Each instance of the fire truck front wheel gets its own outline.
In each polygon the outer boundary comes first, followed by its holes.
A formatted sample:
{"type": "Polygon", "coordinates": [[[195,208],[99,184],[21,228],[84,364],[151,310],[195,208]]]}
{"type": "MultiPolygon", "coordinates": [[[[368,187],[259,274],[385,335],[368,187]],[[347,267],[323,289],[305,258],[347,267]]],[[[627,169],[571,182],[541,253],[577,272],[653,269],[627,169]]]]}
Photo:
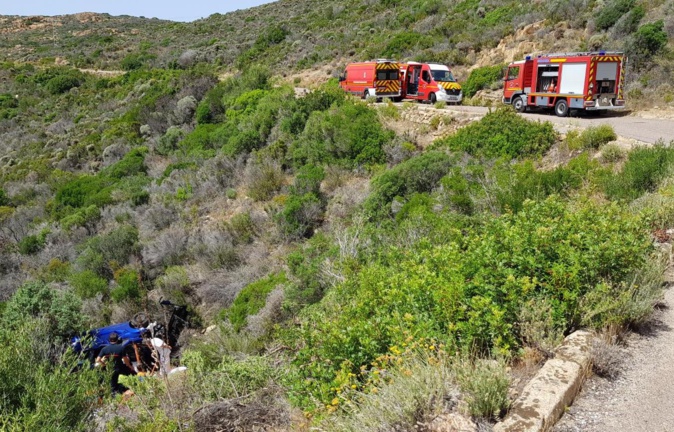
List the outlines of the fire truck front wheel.
{"type": "Polygon", "coordinates": [[[437,98],[435,94],[436,93],[431,93],[429,97],[429,100],[431,104],[435,104],[437,102],[437,98]]]}
{"type": "Polygon", "coordinates": [[[564,99],[561,99],[556,102],[555,107],[555,114],[560,117],[564,117],[568,116],[569,112],[568,102],[564,99]]]}
{"type": "Polygon", "coordinates": [[[522,98],[523,97],[515,97],[512,102],[513,107],[517,112],[521,113],[525,111],[526,107],[522,98]]]}

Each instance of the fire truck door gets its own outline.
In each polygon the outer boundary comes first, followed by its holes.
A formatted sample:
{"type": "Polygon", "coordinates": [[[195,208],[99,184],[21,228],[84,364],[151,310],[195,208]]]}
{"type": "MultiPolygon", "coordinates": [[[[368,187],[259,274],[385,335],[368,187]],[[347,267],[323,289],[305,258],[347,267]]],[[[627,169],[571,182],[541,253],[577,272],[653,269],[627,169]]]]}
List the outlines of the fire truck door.
{"type": "Polygon", "coordinates": [[[419,95],[420,97],[424,97],[427,95],[428,91],[428,87],[431,81],[431,77],[429,71],[427,70],[423,70],[421,76],[421,78],[419,86],[419,95]]]}

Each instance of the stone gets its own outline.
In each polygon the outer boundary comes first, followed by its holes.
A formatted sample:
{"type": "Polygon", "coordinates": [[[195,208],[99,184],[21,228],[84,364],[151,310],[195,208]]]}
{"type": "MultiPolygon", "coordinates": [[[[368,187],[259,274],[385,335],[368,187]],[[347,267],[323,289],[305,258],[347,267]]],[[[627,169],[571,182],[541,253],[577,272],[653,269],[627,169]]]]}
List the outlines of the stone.
{"type": "Polygon", "coordinates": [[[428,424],[426,430],[429,432],[477,432],[477,427],[470,419],[455,413],[449,414],[441,414],[428,424]]]}

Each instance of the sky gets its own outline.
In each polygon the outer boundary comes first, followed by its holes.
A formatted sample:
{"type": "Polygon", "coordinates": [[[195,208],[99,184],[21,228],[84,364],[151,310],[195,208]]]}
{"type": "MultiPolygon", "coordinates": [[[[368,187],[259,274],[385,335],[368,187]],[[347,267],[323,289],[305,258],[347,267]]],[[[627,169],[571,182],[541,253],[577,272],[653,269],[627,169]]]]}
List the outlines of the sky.
{"type": "Polygon", "coordinates": [[[91,12],[108,13],[112,15],[126,15],[165,19],[176,21],[193,21],[201,18],[205,18],[214,13],[224,13],[240,9],[244,9],[270,2],[274,0],[166,0],[0,0],[0,15],[61,15],[82,12],[91,12]]]}

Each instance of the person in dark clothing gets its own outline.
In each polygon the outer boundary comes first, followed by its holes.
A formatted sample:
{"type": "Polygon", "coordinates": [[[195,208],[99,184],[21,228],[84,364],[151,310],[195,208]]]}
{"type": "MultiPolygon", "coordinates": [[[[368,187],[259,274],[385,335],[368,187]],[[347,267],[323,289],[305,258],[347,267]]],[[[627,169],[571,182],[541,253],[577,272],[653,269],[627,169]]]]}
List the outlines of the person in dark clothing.
{"type": "Polygon", "coordinates": [[[113,369],[111,381],[111,387],[113,394],[118,393],[123,394],[129,389],[118,382],[120,375],[135,375],[136,373],[132,365],[125,346],[122,344],[118,334],[114,332],[109,335],[109,340],[110,344],[102,348],[96,360],[96,363],[104,366],[111,362],[113,369]]]}

